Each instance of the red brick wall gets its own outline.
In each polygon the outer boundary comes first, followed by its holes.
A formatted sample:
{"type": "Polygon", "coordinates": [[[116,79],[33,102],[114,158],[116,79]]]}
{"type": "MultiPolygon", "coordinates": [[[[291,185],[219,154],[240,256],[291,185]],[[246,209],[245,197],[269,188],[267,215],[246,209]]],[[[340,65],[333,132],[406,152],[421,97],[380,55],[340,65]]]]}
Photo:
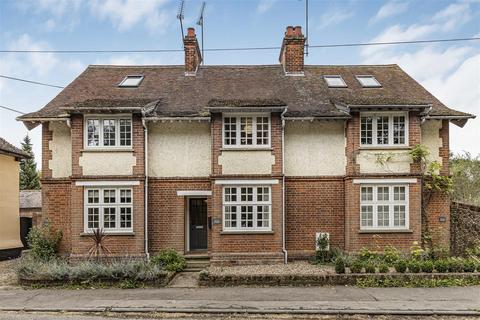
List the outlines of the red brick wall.
{"type": "Polygon", "coordinates": [[[50,149],[49,148],[49,142],[52,141],[53,137],[53,132],[49,130],[49,122],[43,122],[42,125],[42,177],[43,179],[47,179],[52,177],[52,172],[50,168],[49,167],[49,160],[52,160],[52,153],[50,149]]]}
{"type": "Polygon", "coordinates": [[[326,232],[330,233],[331,246],[344,249],[344,186],[343,177],[310,177],[306,178],[298,177],[286,177],[286,245],[290,258],[309,256],[313,255],[315,251],[315,237],[317,232],[326,232]]]}
{"type": "MultiPolygon", "coordinates": [[[[427,198],[428,204],[426,211],[428,216],[428,223],[430,235],[432,238],[432,244],[437,247],[450,248],[450,225],[451,221],[450,210],[450,206],[451,198],[446,194],[434,193],[429,200],[427,198]],[[441,219],[446,221],[442,222],[441,223],[441,219]]],[[[442,145],[439,149],[439,154],[442,159],[442,167],[439,174],[445,175],[449,175],[449,120],[443,120],[441,129],[439,131],[439,135],[442,140],[442,145]]]]}
{"type": "Polygon", "coordinates": [[[55,230],[62,230],[63,236],[60,247],[60,252],[64,254],[70,252],[71,248],[71,237],[72,221],[70,201],[71,200],[70,193],[71,182],[68,180],[48,180],[42,179],[42,197],[43,201],[42,208],[42,216],[43,220],[48,222],[55,230]]]}
{"type": "MultiPolygon", "coordinates": [[[[177,191],[186,190],[211,190],[209,178],[189,179],[167,179],[149,178],[148,222],[149,230],[149,251],[153,254],[162,249],[171,248],[175,249],[180,252],[184,253],[186,249],[185,231],[185,220],[187,207],[186,197],[177,195],[177,191]]],[[[211,212],[209,204],[208,206],[208,215],[211,212]]],[[[210,196],[206,199],[210,204],[210,196]]]]}

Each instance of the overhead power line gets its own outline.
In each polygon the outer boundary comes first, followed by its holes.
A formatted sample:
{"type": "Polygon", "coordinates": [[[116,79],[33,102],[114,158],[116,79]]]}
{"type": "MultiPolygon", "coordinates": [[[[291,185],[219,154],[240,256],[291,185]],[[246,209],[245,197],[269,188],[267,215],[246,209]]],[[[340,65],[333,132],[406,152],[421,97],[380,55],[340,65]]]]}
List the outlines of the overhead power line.
{"type": "Polygon", "coordinates": [[[60,86],[41,82],[33,81],[19,78],[2,75],[0,75],[0,78],[3,78],[18,81],[34,84],[51,87],[58,88],[62,89],[66,87],[63,86],[60,86]]]}
{"type": "MultiPolygon", "coordinates": [[[[0,53],[54,53],[65,54],[69,53],[76,54],[101,53],[166,53],[183,52],[183,49],[127,49],[125,50],[0,50],[0,53]]],[[[433,39],[427,40],[397,41],[387,42],[346,43],[332,44],[309,45],[309,48],[322,48],[345,47],[378,46],[383,45],[421,44],[428,43],[442,43],[449,42],[472,41],[476,41],[480,40],[480,37],[470,37],[468,38],[433,39]]],[[[279,50],[281,46],[272,46],[270,47],[243,47],[221,48],[205,48],[204,51],[246,51],[269,50],[279,50]]]]}
{"type": "Polygon", "coordinates": [[[27,113],[11,108],[0,105],[0,109],[1,108],[14,112],[21,114],[25,114],[27,113]]]}

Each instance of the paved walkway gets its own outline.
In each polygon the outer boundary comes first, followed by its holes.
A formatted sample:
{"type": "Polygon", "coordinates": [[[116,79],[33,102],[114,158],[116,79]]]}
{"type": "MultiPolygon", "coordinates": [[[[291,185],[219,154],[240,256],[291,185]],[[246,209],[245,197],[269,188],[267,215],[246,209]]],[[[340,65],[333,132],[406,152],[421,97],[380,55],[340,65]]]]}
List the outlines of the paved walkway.
{"type": "Polygon", "coordinates": [[[406,314],[480,314],[480,287],[430,288],[363,288],[347,287],[283,287],[257,288],[235,287],[233,288],[174,288],[121,290],[121,289],[68,290],[52,289],[26,290],[20,289],[0,290],[0,311],[69,311],[74,312],[101,311],[124,312],[200,312],[223,313],[228,312],[273,313],[331,313],[406,314]]]}

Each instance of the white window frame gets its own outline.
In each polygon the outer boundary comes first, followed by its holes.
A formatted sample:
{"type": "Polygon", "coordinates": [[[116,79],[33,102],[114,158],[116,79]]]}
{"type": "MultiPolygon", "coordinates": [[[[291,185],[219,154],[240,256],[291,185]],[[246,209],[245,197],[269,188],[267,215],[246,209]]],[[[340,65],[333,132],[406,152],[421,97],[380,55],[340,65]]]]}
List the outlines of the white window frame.
{"type": "Polygon", "coordinates": [[[271,113],[244,113],[246,114],[238,113],[224,113],[222,116],[222,148],[227,149],[256,149],[271,148],[271,113]],[[256,117],[268,117],[268,144],[257,144],[257,143],[256,117]],[[243,117],[252,118],[252,145],[242,145],[240,141],[241,139],[241,118],[243,117]],[[236,118],[236,132],[235,130],[236,138],[236,145],[225,145],[225,118],[236,118]]]}
{"type": "Polygon", "coordinates": [[[100,115],[89,115],[84,117],[84,149],[133,149],[133,120],[131,114],[119,114],[107,115],[104,114],[100,115]],[[115,146],[104,146],[103,120],[115,120],[115,146]],[[88,120],[99,120],[99,146],[88,146],[88,120]],[[120,144],[120,120],[130,120],[131,127],[130,128],[131,137],[130,138],[130,145],[122,146],[120,144]]]}
{"type": "Polygon", "coordinates": [[[329,88],[347,88],[348,86],[345,81],[341,75],[324,75],[323,77],[326,83],[329,88]],[[330,85],[330,84],[327,79],[333,79],[331,78],[340,79],[343,84],[341,85],[330,85]]]}
{"type": "Polygon", "coordinates": [[[367,88],[378,88],[382,87],[382,86],[378,80],[372,75],[356,75],[355,77],[362,87],[367,88]],[[371,85],[367,85],[363,83],[362,84],[361,78],[368,78],[373,79],[373,81],[377,84],[371,85]]]}
{"type": "Polygon", "coordinates": [[[359,220],[360,230],[364,231],[367,230],[385,231],[392,230],[409,230],[409,184],[360,184],[359,193],[359,199],[360,203],[359,210],[359,220]],[[394,226],[394,205],[401,205],[405,206],[405,226],[394,226]],[[389,226],[378,226],[378,206],[382,205],[389,206],[389,226]],[[372,226],[362,226],[362,211],[361,209],[363,205],[373,207],[372,217],[373,221],[372,226]],[[378,194],[378,187],[389,187],[389,201],[379,201],[377,196],[378,194]],[[405,187],[405,200],[394,201],[394,187],[405,187]],[[362,187],[372,187],[373,189],[372,201],[368,201],[362,200],[362,187]]]}
{"type": "Polygon", "coordinates": [[[144,76],[142,75],[137,75],[133,74],[135,75],[129,75],[125,76],[125,78],[117,85],[120,87],[131,88],[135,88],[139,86],[142,82],[144,80],[144,76]],[[138,83],[134,85],[126,85],[125,82],[130,78],[139,78],[138,83]]]}
{"type": "Polygon", "coordinates": [[[88,228],[88,208],[99,208],[99,225],[98,229],[102,229],[104,233],[133,233],[134,213],[133,205],[134,201],[133,199],[134,195],[133,188],[127,186],[123,187],[101,186],[103,187],[85,187],[83,193],[84,191],[84,233],[92,233],[94,228],[88,228]],[[106,207],[115,207],[115,218],[116,228],[104,228],[104,216],[103,209],[106,207]],[[120,226],[121,222],[120,217],[120,208],[130,208],[131,212],[131,226],[128,228],[121,228],[120,226]],[[115,195],[116,203],[105,203],[103,190],[115,190],[115,195]],[[99,202],[94,204],[88,204],[88,190],[97,190],[99,193],[99,202]],[[120,194],[121,190],[129,190],[131,197],[131,203],[120,203],[120,194]]]}
{"type": "Polygon", "coordinates": [[[408,112],[399,111],[401,112],[361,112],[359,122],[359,140],[360,146],[364,148],[373,147],[407,147],[409,144],[409,116],[408,112]],[[388,116],[388,128],[389,138],[388,144],[378,144],[377,129],[377,123],[376,116],[388,116]],[[405,140],[403,144],[394,144],[394,124],[393,119],[397,116],[405,116],[405,140]],[[372,117],[372,144],[363,144],[362,141],[362,127],[361,129],[362,121],[362,117],[372,117]]]}
{"type": "Polygon", "coordinates": [[[272,191],[271,186],[267,185],[224,185],[222,189],[222,227],[223,231],[228,232],[244,232],[259,231],[268,232],[272,230],[272,191]],[[269,206],[269,212],[268,227],[258,227],[257,224],[258,219],[257,218],[257,206],[269,206]],[[241,227],[241,206],[253,206],[252,212],[253,216],[252,223],[252,227],[241,227]],[[227,227],[226,225],[225,212],[226,214],[225,207],[227,206],[233,206],[237,207],[237,212],[236,210],[237,218],[236,217],[237,227],[227,227]],[[225,202],[225,188],[237,188],[237,201],[233,201],[225,202]],[[241,201],[241,188],[253,188],[253,194],[252,192],[253,201],[250,202],[246,201],[241,201]],[[257,188],[267,188],[269,191],[269,201],[258,201],[257,194],[257,188]]]}

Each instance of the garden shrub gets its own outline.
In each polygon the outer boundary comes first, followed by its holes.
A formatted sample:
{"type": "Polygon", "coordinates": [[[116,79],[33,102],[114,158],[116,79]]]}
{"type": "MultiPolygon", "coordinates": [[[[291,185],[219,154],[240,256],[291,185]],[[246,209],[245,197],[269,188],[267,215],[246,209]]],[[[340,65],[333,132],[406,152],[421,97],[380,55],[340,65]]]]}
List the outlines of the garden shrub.
{"type": "Polygon", "coordinates": [[[426,251],[426,256],[427,254],[428,259],[433,260],[447,259],[449,256],[449,251],[447,248],[441,247],[435,247],[426,251]]]}
{"type": "Polygon", "coordinates": [[[463,264],[463,271],[466,272],[475,272],[476,266],[477,268],[476,262],[472,259],[467,259],[469,260],[465,260],[463,264]]]}
{"type": "Polygon", "coordinates": [[[414,273],[419,273],[421,269],[421,266],[419,261],[414,260],[410,260],[407,265],[409,272],[414,273]]]}
{"type": "Polygon", "coordinates": [[[434,268],[434,263],[430,260],[425,260],[427,261],[422,261],[420,265],[422,273],[423,272],[428,273],[432,273],[434,268]]]}
{"type": "Polygon", "coordinates": [[[359,255],[359,259],[365,262],[368,261],[370,261],[377,260],[379,257],[378,253],[372,251],[365,247],[364,247],[360,250],[359,255]]]}
{"type": "Polygon", "coordinates": [[[178,254],[178,252],[173,249],[164,249],[158,253],[158,254],[151,258],[152,263],[164,268],[165,270],[170,271],[179,272],[185,269],[187,265],[186,261],[184,257],[178,254]]]}
{"type": "Polygon", "coordinates": [[[383,257],[384,260],[387,264],[392,265],[398,260],[399,260],[401,256],[401,252],[399,250],[392,246],[386,246],[384,250],[383,257]]]}
{"type": "Polygon", "coordinates": [[[335,271],[337,274],[341,274],[345,273],[345,262],[343,258],[341,257],[337,257],[335,261],[335,271]]]}
{"type": "Polygon", "coordinates": [[[318,248],[316,251],[315,257],[316,263],[324,263],[331,262],[332,260],[332,253],[329,249],[329,239],[327,235],[323,233],[316,241],[316,245],[318,248]]]}
{"type": "Polygon", "coordinates": [[[439,260],[435,261],[434,265],[434,269],[438,272],[440,273],[444,273],[448,271],[448,261],[444,259],[439,260]]]}
{"type": "Polygon", "coordinates": [[[389,271],[389,266],[385,263],[380,263],[378,269],[379,267],[379,273],[388,273],[389,271]]]}
{"type": "Polygon", "coordinates": [[[420,260],[424,257],[425,253],[425,252],[422,248],[417,241],[414,241],[412,246],[410,248],[410,254],[411,258],[418,260],[420,260]]]}
{"type": "Polygon", "coordinates": [[[363,267],[364,267],[364,263],[359,259],[357,259],[353,261],[350,267],[351,274],[352,273],[362,273],[363,267]]]}
{"type": "Polygon", "coordinates": [[[365,272],[368,273],[375,273],[376,269],[375,264],[373,262],[369,261],[370,262],[365,263],[365,272]]]}
{"type": "Polygon", "coordinates": [[[30,254],[34,259],[43,261],[47,261],[53,258],[57,255],[60,242],[62,238],[62,234],[60,230],[54,231],[50,226],[46,225],[41,227],[33,227],[27,236],[27,242],[30,249],[30,254]]]}
{"type": "Polygon", "coordinates": [[[454,273],[463,271],[463,261],[459,259],[452,258],[448,260],[448,272],[454,273]]]}
{"type": "MultiPolygon", "coordinates": [[[[155,281],[165,276],[165,272],[160,266],[139,260],[121,260],[105,263],[94,261],[85,261],[74,264],[69,264],[65,259],[53,259],[46,261],[25,258],[21,260],[17,269],[17,274],[20,279],[44,281],[58,281],[74,283],[87,283],[94,284],[100,281],[119,281],[129,279],[130,284],[136,281],[155,281]]],[[[128,284],[125,282],[122,286],[128,284]]]]}
{"type": "Polygon", "coordinates": [[[407,269],[407,263],[404,259],[400,259],[396,261],[394,265],[396,272],[401,273],[405,273],[407,269]]]}

